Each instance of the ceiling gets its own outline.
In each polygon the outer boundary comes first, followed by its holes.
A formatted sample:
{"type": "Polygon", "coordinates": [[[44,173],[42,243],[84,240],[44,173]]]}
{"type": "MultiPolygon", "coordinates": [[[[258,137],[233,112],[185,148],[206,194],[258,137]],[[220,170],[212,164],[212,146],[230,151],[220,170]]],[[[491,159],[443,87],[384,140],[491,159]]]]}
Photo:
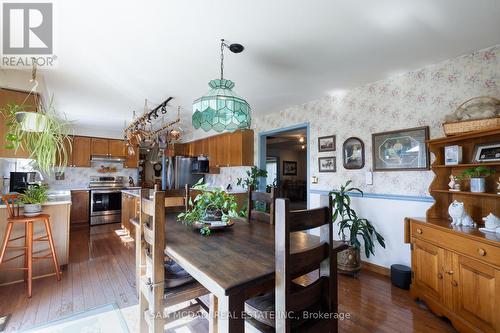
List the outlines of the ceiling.
{"type": "Polygon", "coordinates": [[[382,0],[376,1],[300,0],[259,0],[245,1],[223,0],[214,1],[198,0],[99,1],[95,0],[79,1],[55,0],[55,53],[58,58],[58,67],[45,72],[45,80],[50,93],[54,94],[57,108],[80,126],[119,131],[132,115],[132,110],[142,111],[145,97],[155,105],[170,96],[175,98],[170,109],[173,113],[178,105],[183,107],[183,120],[190,125],[191,102],[208,90],[207,82],[219,76],[219,39],[242,43],[246,50],[240,54],[226,53],[225,76],[236,83],[235,91],[248,100],[255,114],[265,114],[393,75],[414,69],[478,49],[500,43],[500,0],[382,0]]]}

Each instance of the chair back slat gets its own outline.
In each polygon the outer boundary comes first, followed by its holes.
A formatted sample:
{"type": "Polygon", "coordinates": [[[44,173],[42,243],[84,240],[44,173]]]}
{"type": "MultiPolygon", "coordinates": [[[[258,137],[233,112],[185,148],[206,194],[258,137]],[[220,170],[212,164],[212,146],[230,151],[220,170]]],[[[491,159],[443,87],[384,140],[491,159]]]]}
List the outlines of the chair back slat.
{"type": "Polygon", "coordinates": [[[274,224],[274,219],[276,192],[276,190],[273,186],[270,193],[264,192],[260,192],[254,191],[253,187],[251,184],[248,188],[248,192],[247,213],[248,220],[256,220],[267,223],[274,224]],[[264,203],[270,212],[258,210],[255,209],[255,202],[259,202],[264,203]]]}
{"type": "MultiPolygon", "coordinates": [[[[275,255],[276,272],[275,277],[275,314],[283,314],[304,311],[317,307],[314,311],[320,311],[324,313],[336,313],[338,308],[337,291],[337,258],[333,248],[333,228],[331,220],[332,202],[330,197],[328,207],[316,209],[291,212],[289,199],[278,198],[276,202],[275,255]],[[317,245],[308,245],[308,248],[300,250],[294,243],[294,252],[291,252],[290,237],[293,232],[309,230],[320,226],[320,236],[317,241],[317,245]],[[304,288],[295,286],[292,281],[300,275],[304,275],[319,268],[320,279],[304,288]]],[[[275,316],[276,324],[276,332],[290,332],[293,319],[288,316],[275,316]]],[[[335,316],[330,316],[323,331],[338,332],[338,323],[335,316]]],[[[322,322],[311,321],[314,326],[322,322]]]]}
{"type": "Polygon", "coordinates": [[[299,231],[303,231],[313,229],[321,226],[328,223],[331,223],[331,215],[329,209],[326,207],[322,207],[314,209],[306,210],[302,210],[292,211],[290,214],[290,228],[292,232],[299,231]]]}
{"type": "Polygon", "coordinates": [[[328,279],[325,277],[321,277],[315,281],[311,284],[305,287],[301,288],[293,293],[293,298],[291,298],[289,306],[289,311],[298,312],[308,309],[312,307],[317,304],[321,304],[326,290],[328,290],[328,279]]]}
{"type": "Polygon", "coordinates": [[[188,209],[188,205],[190,193],[189,186],[188,187],[187,183],[183,189],[173,189],[165,191],[165,208],[182,207],[183,207],[185,211],[188,209]]]}
{"type": "Polygon", "coordinates": [[[154,201],[148,198],[141,198],[141,211],[145,214],[149,216],[154,216],[155,210],[154,201]]]}
{"type": "Polygon", "coordinates": [[[321,262],[329,257],[329,249],[327,243],[322,243],[317,246],[300,252],[290,254],[290,273],[292,277],[296,277],[304,275],[312,271],[319,269],[321,262]]]}
{"type": "Polygon", "coordinates": [[[15,202],[19,197],[19,195],[17,194],[6,194],[1,197],[3,203],[4,202],[5,203],[9,217],[11,218],[15,217],[15,202]]]}

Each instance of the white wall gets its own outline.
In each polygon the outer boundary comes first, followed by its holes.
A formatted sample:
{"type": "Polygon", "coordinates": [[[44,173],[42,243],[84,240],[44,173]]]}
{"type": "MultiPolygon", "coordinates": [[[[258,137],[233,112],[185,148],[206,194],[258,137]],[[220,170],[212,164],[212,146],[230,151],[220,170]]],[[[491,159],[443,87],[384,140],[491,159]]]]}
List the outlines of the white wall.
{"type": "MultiPolygon", "coordinates": [[[[393,264],[402,264],[410,266],[410,249],[409,244],[404,244],[404,223],[402,223],[405,217],[424,217],[426,211],[432,204],[428,202],[410,201],[375,198],[368,198],[352,197],[352,208],[355,209],[359,216],[368,219],[385,238],[386,248],[383,248],[377,243],[375,250],[375,256],[371,256],[367,259],[362,248],[362,260],[388,268],[393,264]]],[[[315,208],[329,205],[327,195],[313,193],[311,196],[311,208],[315,208]]],[[[334,236],[339,239],[337,235],[339,229],[335,223],[334,236]]]]}

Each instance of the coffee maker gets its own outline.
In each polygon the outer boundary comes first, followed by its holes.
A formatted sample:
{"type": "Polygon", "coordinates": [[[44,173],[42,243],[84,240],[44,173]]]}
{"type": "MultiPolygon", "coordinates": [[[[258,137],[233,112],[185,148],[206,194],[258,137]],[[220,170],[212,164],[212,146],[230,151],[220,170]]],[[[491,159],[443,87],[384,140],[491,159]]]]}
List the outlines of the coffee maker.
{"type": "Polygon", "coordinates": [[[29,186],[38,184],[35,179],[36,177],[36,172],[10,172],[10,177],[9,192],[23,193],[27,190],[29,186]]]}

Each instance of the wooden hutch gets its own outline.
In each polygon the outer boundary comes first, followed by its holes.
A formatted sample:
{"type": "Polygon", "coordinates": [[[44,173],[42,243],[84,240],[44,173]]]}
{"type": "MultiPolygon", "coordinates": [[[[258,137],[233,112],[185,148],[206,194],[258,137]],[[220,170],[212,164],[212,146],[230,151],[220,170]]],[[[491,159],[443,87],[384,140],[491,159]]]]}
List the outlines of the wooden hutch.
{"type": "Polygon", "coordinates": [[[500,174],[500,162],[478,163],[473,162],[474,147],[478,144],[500,142],[500,129],[495,129],[430,140],[427,142],[430,152],[436,157],[432,167],[435,177],[430,186],[429,190],[436,203],[428,210],[425,218],[405,218],[405,243],[411,243],[412,277],[411,293],[414,298],[423,300],[435,314],[449,318],[456,329],[461,332],[500,332],[500,234],[480,232],[478,228],[484,226],[482,218],[492,213],[500,217],[500,195],[497,194],[496,183],[500,174]],[[486,180],[486,193],[474,193],[469,191],[468,181],[462,182],[462,191],[448,191],[449,175],[457,176],[468,168],[484,165],[496,170],[486,180]],[[451,226],[447,208],[455,200],[463,202],[466,211],[479,226],[474,228],[451,226]],[[463,146],[463,163],[458,165],[445,165],[444,147],[453,145],[463,146]]]}

